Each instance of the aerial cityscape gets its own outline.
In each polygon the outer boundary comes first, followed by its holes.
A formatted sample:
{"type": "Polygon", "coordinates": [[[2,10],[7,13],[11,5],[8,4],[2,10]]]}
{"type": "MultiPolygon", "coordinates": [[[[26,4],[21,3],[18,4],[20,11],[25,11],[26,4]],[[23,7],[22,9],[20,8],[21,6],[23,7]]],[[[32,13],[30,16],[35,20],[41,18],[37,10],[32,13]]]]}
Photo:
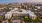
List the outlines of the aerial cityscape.
{"type": "MultiPolygon", "coordinates": [[[[18,1],[17,2],[14,0],[15,2],[11,2],[11,3],[9,3],[10,1],[12,1],[12,0],[3,0],[3,1],[2,0],[0,0],[0,23],[42,23],[42,3],[37,3],[37,2],[35,2],[36,0],[34,2],[31,1],[31,2],[22,2],[22,0],[18,1]],[[7,3],[7,1],[9,1],[9,2],[7,3]],[[6,2],[5,4],[4,1],[6,2]],[[3,2],[2,4],[1,2],[3,2]],[[20,1],[21,1],[21,2],[20,1]],[[34,2],[35,2],[35,3],[34,2]]],[[[29,0],[26,0],[26,1],[29,1],[29,0]]],[[[25,0],[23,0],[23,1],[25,1],[25,0]]],[[[41,1],[41,0],[40,0],[41,1]]],[[[39,2],[39,1],[38,2],[39,2]]]]}
{"type": "Polygon", "coordinates": [[[12,19],[13,21],[14,19],[13,23],[15,22],[14,21],[20,21],[25,22],[42,22],[42,4],[29,3],[7,3],[9,4],[5,3],[7,4],[1,4],[0,7],[0,21],[8,21],[11,23],[12,21],[12,19]],[[11,21],[9,21],[9,20],[10,20],[11,21]]]}

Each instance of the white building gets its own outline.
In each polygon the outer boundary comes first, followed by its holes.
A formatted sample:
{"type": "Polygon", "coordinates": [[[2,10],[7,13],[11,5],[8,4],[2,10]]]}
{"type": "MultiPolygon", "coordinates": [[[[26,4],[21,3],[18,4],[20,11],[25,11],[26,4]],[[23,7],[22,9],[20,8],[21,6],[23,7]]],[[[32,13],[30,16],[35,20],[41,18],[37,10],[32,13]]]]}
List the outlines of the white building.
{"type": "Polygon", "coordinates": [[[34,6],[38,8],[36,9],[40,9],[42,6],[34,6]]]}
{"type": "Polygon", "coordinates": [[[14,8],[14,9],[10,11],[5,14],[5,18],[9,18],[7,19],[11,18],[12,14],[15,16],[19,16],[21,15],[24,16],[21,14],[29,14],[29,17],[33,19],[36,19],[36,14],[35,16],[34,12],[32,12],[29,10],[22,9],[14,8]],[[19,12],[19,10],[20,10],[20,11],[19,12]]]}

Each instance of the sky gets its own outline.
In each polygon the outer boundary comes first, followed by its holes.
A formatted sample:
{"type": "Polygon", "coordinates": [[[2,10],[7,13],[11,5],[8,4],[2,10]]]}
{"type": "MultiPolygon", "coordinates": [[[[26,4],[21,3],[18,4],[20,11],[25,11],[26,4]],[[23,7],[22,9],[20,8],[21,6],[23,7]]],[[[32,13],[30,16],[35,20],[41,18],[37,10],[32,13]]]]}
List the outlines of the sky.
{"type": "Polygon", "coordinates": [[[42,0],[0,0],[0,3],[5,3],[8,2],[6,3],[15,2],[42,2],[42,0]]]}

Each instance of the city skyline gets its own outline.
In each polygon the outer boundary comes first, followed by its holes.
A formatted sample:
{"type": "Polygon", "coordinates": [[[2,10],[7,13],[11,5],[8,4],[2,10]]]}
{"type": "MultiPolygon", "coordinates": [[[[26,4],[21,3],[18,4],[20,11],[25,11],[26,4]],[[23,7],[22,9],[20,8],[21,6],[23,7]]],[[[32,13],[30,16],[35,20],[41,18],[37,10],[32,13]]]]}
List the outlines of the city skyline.
{"type": "Polygon", "coordinates": [[[42,0],[0,0],[0,3],[5,3],[8,2],[6,3],[17,2],[42,2],[42,0]]]}

